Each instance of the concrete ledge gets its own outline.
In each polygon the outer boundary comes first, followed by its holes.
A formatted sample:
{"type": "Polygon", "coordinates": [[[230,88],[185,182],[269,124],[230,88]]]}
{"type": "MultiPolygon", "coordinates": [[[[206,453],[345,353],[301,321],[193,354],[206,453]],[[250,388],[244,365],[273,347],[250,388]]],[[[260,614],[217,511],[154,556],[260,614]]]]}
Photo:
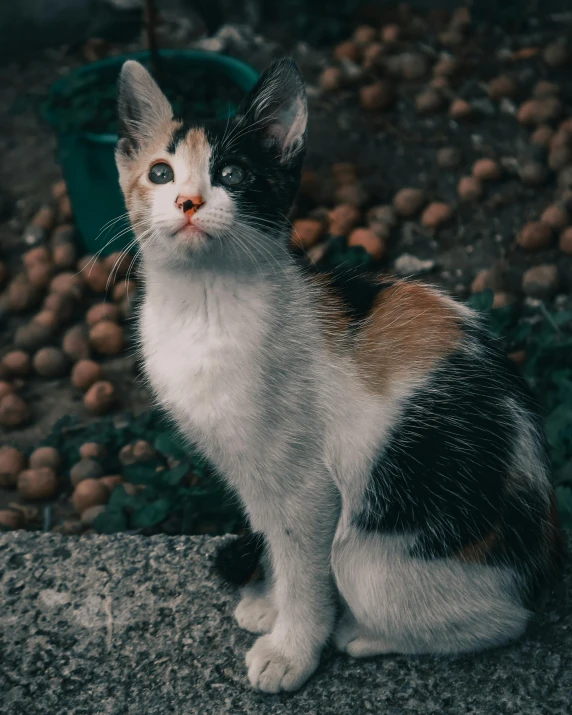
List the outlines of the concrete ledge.
{"type": "Polygon", "coordinates": [[[572,566],[568,563],[561,595],[552,598],[525,638],[514,646],[454,660],[429,657],[387,657],[357,662],[328,650],[318,672],[298,694],[270,697],[251,691],[247,682],[243,656],[255,637],[238,630],[231,617],[236,594],[221,585],[212,571],[212,558],[218,539],[203,537],[140,537],[131,535],[71,537],[23,532],[0,533],[0,712],[4,715],[208,715],[277,714],[324,715],[346,713],[441,713],[483,715],[513,714],[524,715],[569,714],[572,710],[572,603],[564,598],[572,590],[572,566]]]}

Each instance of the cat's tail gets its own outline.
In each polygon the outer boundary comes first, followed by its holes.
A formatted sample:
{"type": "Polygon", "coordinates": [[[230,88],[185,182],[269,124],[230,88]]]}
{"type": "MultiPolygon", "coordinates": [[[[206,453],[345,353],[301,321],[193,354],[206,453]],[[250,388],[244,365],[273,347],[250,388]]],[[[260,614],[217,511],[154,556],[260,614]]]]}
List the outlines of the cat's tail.
{"type": "Polygon", "coordinates": [[[262,578],[262,557],[264,550],[264,539],[262,535],[251,532],[228,541],[217,549],[214,566],[219,575],[228,583],[237,586],[242,586],[248,583],[262,578]]]}

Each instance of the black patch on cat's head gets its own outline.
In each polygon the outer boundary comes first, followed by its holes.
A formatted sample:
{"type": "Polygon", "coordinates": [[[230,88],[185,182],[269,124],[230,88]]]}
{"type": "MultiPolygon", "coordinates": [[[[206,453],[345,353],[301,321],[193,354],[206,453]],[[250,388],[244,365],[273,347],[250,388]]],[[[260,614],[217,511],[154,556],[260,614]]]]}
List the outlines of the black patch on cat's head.
{"type": "Polygon", "coordinates": [[[246,170],[247,176],[243,184],[233,187],[224,187],[234,198],[241,218],[247,222],[249,217],[256,219],[259,226],[269,224],[284,224],[299,186],[300,176],[306,145],[307,106],[303,79],[295,63],[288,58],[273,64],[264,72],[255,86],[244,99],[235,117],[227,126],[226,122],[212,123],[205,128],[209,140],[213,148],[211,167],[211,180],[214,185],[222,186],[220,171],[229,164],[239,164],[246,170]]]}
{"type": "Polygon", "coordinates": [[[261,76],[256,84],[244,99],[233,119],[200,123],[191,118],[182,118],[182,126],[174,130],[165,150],[173,154],[192,128],[202,128],[212,149],[210,171],[212,186],[222,186],[232,197],[237,208],[239,220],[261,229],[287,225],[287,217],[298,189],[306,145],[307,105],[304,81],[294,61],[290,59],[283,59],[271,65],[261,76]],[[235,186],[227,186],[221,180],[221,171],[225,166],[239,164],[247,172],[244,182],[235,186]]]}

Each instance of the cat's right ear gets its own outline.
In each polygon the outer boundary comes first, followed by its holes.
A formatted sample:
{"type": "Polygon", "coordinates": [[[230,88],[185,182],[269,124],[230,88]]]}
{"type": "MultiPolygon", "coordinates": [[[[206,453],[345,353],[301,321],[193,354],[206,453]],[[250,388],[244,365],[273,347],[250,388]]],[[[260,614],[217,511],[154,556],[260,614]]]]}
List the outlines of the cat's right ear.
{"type": "Polygon", "coordinates": [[[170,104],[151,75],[139,62],[128,60],[123,65],[118,82],[118,129],[119,141],[117,147],[118,154],[124,157],[130,158],[137,154],[141,146],[153,138],[165,122],[170,122],[172,118],[172,109],[170,104]]]}

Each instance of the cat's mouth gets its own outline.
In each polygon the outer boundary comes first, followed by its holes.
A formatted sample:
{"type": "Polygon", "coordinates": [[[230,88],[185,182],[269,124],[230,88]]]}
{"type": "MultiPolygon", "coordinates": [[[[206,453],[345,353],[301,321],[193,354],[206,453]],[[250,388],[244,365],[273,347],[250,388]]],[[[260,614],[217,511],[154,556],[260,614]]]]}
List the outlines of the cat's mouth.
{"type": "Polygon", "coordinates": [[[187,239],[193,239],[206,238],[207,236],[206,232],[201,229],[191,222],[185,221],[181,226],[174,231],[173,237],[187,239]]]}

